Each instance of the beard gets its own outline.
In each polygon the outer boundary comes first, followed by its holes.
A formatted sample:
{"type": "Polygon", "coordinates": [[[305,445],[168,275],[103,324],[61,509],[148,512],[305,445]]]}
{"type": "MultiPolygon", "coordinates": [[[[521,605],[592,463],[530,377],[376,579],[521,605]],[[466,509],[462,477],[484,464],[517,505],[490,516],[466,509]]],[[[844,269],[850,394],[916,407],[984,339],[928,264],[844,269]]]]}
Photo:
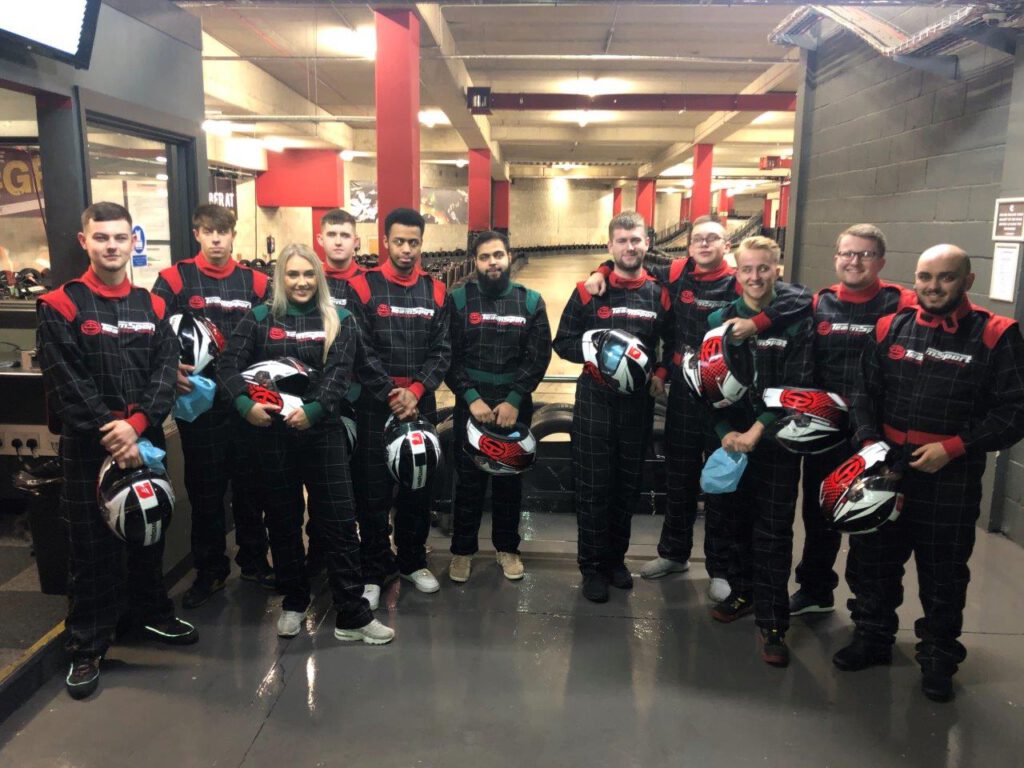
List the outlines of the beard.
{"type": "Polygon", "coordinates": [[[493,278],[485,272],[478,271],[477,276],[477,281],[481,291],[484,295],[493,298],[500,296],[507,290],[510,283],[510,274],[508,270],[503,270],[498,278],[493,278]]]}
{"type": "Polygon", "coordinates": [[[938,316],[945,316],[955,311],[961,304],[967,292],[962,290],[957,292],[949,294],[943,304],[935,308],[931,308],[918,297],[918,303],[924,311],[930,314],[938,316]]]}

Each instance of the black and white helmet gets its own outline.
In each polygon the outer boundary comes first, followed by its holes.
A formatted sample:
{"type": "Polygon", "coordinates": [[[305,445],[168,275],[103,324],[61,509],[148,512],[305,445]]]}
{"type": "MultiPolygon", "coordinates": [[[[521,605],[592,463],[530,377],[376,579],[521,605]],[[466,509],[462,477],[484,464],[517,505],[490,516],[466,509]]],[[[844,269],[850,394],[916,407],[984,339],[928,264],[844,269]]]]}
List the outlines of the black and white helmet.
{"type": "Polygon", "coordinates": [[[214,323],[204,317],[195,315],[188,311],[168,317],[168,321],[175,333],[181,349],[180,362],[194,367],[193,373],[198,375],[215,361],[226,345],[224,337],[214,323]]]}
{"type": "Polygon", "coordinates": [[[621,394],[630,394],[642,390],[647,384],[652,368],[651,356],[643,342],[635,335],[619,329],[595,329],[584,333],[582,343],[585,369],[593,376],[613,390],[621,394]]]}
{"type": "Polygon", "coordinates": [[[145,466],[122,470],[110,456],[103,463],[98,477],[97,494],[98,505],[106,523],[118,538],[133,546],[149,546],[160,541],[170,521],[175,501],[173,489],[167,476],[145,466]]]}
{"type": "Polygon", "coordinates": [[[248,385],[248,395],[254,402],[278,406],[278,416],[285,417],[305,403],[302,398],[309,386],[311,370],[304,362],[292,357],[284,357],[255,363],[244,370],[241,375],[248,385]]]}
{"type": "Polygon", "coordinates": [[[840,395],[819,389],[790,387],[766,388],[762,396],[765,407],[779,415],[766,432],[782,447],[793,453],[806,455],[826,452],[844,443],[847,438],[848,404],[840,395]]]}
{"type": "Polygon", "coordinates": [[[851,457],[827,476],[822,483],[819,496],[820,508],[828,524],[843,533],[854,534],[873,532],[885,523],[899,518],[904,498],[899,491],[902,475],[895,463],[897,453],[886,442],[877,442],[867,446],[851,457]]]}
{"type": "Polygon", "coordinates": [[[427,487],[435,473],[439,471],[443,463],[443,454],[441,444],[433,425],[421,418],[414,419],[410,421],[400,421],[391,415],[386,423],[383,435],[387,469],[396,482],[412,490],[419,490],[427,487]]]}
{"type": "Polygon", "coordinates": [[[492,475],[511,475],[518,474],[532,468],[536,460],[537,442],[526,424],[518,423],[507,429],[479,423],[474,418],[469,418],[467,424],[467,441],[464,445],[464,450],[478,468],[492,475]]]}

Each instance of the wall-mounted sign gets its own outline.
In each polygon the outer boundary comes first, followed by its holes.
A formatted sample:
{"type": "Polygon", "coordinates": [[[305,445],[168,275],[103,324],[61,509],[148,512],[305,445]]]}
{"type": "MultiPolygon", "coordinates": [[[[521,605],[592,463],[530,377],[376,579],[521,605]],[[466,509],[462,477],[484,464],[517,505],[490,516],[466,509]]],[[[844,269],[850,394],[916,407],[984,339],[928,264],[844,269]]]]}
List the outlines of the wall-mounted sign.
{"type": "Polygon", "coordinates": [[[132,246],[133,250],[132,257],[132,267],[146,267],[148,262],[146,250],[147,248],[147,240],[144,228],[140,225],[135,225],[132,230],[133,238],[132,246]]]}
{"type": "Polygon", "coordinates": [[[1020,245],[1016,243],[997,243],[994,248],[993,263],[989,295],[990,299],[1013,303],[1018,277],[1018,269],[1020,249],[1020,245]]]}
{"type": "Polygon", "coordinates": [[[995,201],[995,207],[992,240],[1005,241],[1024,242],[1024,198],[1000,198],[995,201]]]}

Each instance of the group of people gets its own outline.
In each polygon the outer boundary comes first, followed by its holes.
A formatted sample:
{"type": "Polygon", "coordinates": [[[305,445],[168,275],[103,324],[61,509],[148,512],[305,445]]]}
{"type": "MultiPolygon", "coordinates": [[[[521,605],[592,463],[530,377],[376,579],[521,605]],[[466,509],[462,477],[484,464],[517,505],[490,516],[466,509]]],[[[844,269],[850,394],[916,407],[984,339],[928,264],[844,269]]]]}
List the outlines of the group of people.
{"type": "Polygon", "coordinates": [[[720,222],[707,216],[693,222],[688,257],[646,269],[647,223],[633,211],[619,214],[608,224],[610,260],[573,289],[553,341],[542,296],[512,281],[508,236],[491,230],[474,239],[475,278],[451,291],[420,268],[425,220],[410,208],[388,213],[379,267],[363,271],[353,259],[360,245],[352,215],[338,208],[323,215],[317,240],[325,256],[302,244],[287,245],[278,258],[272,281],[232,259],[235,219],[230,209],[204,204],[192,217],[200,253],[161,272],[151,292],[131,284],[126,273],[132,242],[130,213],[118,204],[98,202],[84,211],[79,239],[91,262],[85,274],[39,299],[38,346],[51,409],[62,423],[63,500],[71,538],[67,689],[77,699],[97,689],[101,659],[117,633],[135,631],[164,643],[196,643],[196,627],[177,616],[161,580],[162,543],[128,549],[128,601],[119,567],[120,544],[101,520],[96,503],[96,474],[108,455],[122,468],[140,465],[139,438],[163,445],[162,424],[175,400],[195,386],[166,318],[187,311],[210,320],[227,341],[217,360],[215,404],[192,422],[179,419],[196,577],[181,601],[190,610],[214,598],[229,577],[224,500],[230,484],[241,577],[284,595],[276,629],[282,638],[298,635],[311,599],[310,577],[325,568],[336,611],[335,636],[340,640],[387,644],[395,632],[373,617],[385,585],[398,576],[428,594],[441,588],[426,559],[431,484],[397,485],[386,461],[385,435],[393,422],[436,418],[435,390],[445,381],[454,395],[455,496],[449,579],[470,580],[488,481],[492,484],[492,536],[498,567],[510,581],[524,578],[519,531],[522,491],[519,475],[488,476],[462,449],[472,424],[503,430],[530,424],[533,394],[554,352],[584,366],[577,383],[571,434],[582,595],[598,603],[634,583],[625,561],[656,399],[666,397],[667,506],[657,557],[639,571],[648,580],[689,570],[701,465],[718,446],[749,455],[749,465],[735,493],[706,495],[704,544],[713,619],[727,623],[754,612],[764,661],[782,667],[790,660],[785,638],[791,615],[833,610],[839,535],[824,524],[817,493],[823,477],[869,441],[884,440],[908,453],[902,515],[874,533],[852,537],[846,577],[853,592],[854,639],[833,658],[844,671],[890,662],[905,561],[916,555],[925,617],[917,625],[923,691],[937,701],[952,698],[952,676],[966,653],[958,642],[986,452],[1005,448],[1024,436],[1024,344],[1016,324],[972,305],[965,296],[973,280],[968,257],[956,246],[935,246],[921,255],[911,292],[880,280],[887,245],[879,228],[860,224],[840,233],[834,260],[839,283],[816,294],[779,280],[779,247],[766,237],[747,238],[735,249],[736,269],[726,263],[730,237],[720,222]],[[821,387],[851,403],[851,443],[802,461],[764,436],[775,417],[758,393],[771,386],[821,387]],[[710,408],[687,388],[680,368],[686,348],[698,348],[707,330],[727,323],[731,340],[755,344],[757,387],[729,408],[710,408]],[[630,333],[657,361],[644,385],[627,394],[610,387],[590,357],[595,331],[630,333]],[[288,357],[312,372],[301,407],[289,409],[255,395],[243,372],[254,363],[288,357]],[[802,462],[805,547],[797,572],[800,591],[788,596],[793,527],[802,462]]]}

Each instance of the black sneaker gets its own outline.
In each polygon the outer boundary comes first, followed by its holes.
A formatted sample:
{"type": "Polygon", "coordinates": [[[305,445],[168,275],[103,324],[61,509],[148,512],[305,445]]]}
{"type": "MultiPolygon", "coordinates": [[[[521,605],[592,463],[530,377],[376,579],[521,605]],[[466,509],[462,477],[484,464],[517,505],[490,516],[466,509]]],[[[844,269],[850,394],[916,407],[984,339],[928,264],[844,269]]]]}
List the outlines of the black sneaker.
{"type": "Polygon", "coordinates": [[[751,595],[747,594],[740,594],[734,591],[723,601],[715,605],[711,612],[712,617],[718,621],[725,623],[730,623],[740,618],[753,612],[754,607],[751,595]]]}
{"type": "Polygon", "coordinates": [[[633,578],[628,568],[623,564],[619,564],[605,569],[604,574],[611,586],[619,589],[628,590],[633,588],[633,578]]]}
{"type": "Polygon", "coordinates": [[[603,603],[609,601],[609,583],[607,578],[604,574],[596,572],[588,572],[583,575],[582,591],[585,598],[592,602],[599,603],[603,603]]]}
{"type": "Polygon", "coordinates": [[[74,659],[71,664],[65,683],[68,694],[74,699],[79,700],[89,696],[98,688],[100,657],[91,657],[81,656],[74,659]]]}
{"type": "Polygon", "coordinates": [[[928,699],[934,702],[941,703],[947,703],[953,700],[954,696],[953,683],[952,676],[942,674],[930,673],[922,673],[921,690],[928,699]]]}
{"type": "Polygon", "coordinates": [[[264,588],[270,590],[276,590],[276,578],[272,567],[265,561],[259,561],[254,565],[241,568],[240,577],[242,580],[255,583],[264,588]]]}
{"type": "Polygon", "coordinates": [[[887,645],[866,642],[863,638],[855,636],[851,643],[834,654],[832,659],[834,666],[843,671],[859,671],[873,666],[888,665],[892,664],[892,647],[887,645]]]}
{"type": "Polygon", "coordinates": [[[761,658],[767,664],[778,667],[787,667],[789,663],[789,651],[786,645],[784,633],[779,630],[768,630],[762,629],[761,635],[762,635],[761,658]]]}
{"type": "Polygon", "coordinates": [[[203,606],[215,593],[225,589],[225,578],[211,576],[204,574],[198,574],[193,584],[184,594],[182,600],[182,606],[187,609],[192,609],[203,606]]]}
{"type": "Polygon", "coordinates": [[[804,614],[823,613],[829,613],[834,611],[834,599],[830,593],[826,598],[814,595],[804,589],[800,589],[791,596],[789,612],[791,616],[796,616],[804,614]]]}
{"type": "Polygon", "coordinates": [[[198,642],[198,634],[196,629],[192,624],[176,617],[174,617],[163,621],[143,624],[142,629],[143,636],[151,640],[165,644],[174,645],[190,645],[198,642]]]}

